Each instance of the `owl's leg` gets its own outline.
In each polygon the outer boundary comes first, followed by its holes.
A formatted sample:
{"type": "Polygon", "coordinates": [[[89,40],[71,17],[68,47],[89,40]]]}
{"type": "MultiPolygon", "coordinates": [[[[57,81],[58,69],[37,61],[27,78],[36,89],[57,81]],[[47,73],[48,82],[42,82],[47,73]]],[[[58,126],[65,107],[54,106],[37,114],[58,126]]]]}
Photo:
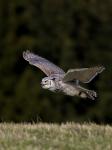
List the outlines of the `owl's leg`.
{"type": "Polygon", "coordinates": [[[86,89],[82,87],[79,86],[78,88],[79,90],[79,94],[78,95],[83,98],[89,98],[93,100],[97,97],[97,93],[95,91],[86,89]]]}

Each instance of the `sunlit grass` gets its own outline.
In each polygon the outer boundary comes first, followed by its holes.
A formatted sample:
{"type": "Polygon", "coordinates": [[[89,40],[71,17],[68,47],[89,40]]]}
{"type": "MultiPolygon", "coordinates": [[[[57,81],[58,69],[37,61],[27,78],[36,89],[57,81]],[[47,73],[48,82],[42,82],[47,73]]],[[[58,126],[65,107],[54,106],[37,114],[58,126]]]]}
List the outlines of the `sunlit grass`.
{"type": "Polygon", "coordinates": [[[5,123],[1,123],[0,126],[0,150],[50,150],[100,150],[111,150],[112,148],[112,127],[107,125],[106,126],[102,125],[90,124],[82,124],[68,123],[59,125],[57,124],[48,124],[44,123],[32,124],[15,124],[11,123],[9,124],[5,123]]]}

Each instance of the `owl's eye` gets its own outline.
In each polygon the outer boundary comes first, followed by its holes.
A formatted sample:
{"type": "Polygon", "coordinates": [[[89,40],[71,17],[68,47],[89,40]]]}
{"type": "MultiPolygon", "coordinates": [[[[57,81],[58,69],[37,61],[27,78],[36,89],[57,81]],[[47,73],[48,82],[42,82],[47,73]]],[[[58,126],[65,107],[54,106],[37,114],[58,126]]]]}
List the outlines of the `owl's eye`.
{"type": "Polygon", "coordinates": [[[55,79],[56,78],[52,78],[53,82],[55,79]]]}

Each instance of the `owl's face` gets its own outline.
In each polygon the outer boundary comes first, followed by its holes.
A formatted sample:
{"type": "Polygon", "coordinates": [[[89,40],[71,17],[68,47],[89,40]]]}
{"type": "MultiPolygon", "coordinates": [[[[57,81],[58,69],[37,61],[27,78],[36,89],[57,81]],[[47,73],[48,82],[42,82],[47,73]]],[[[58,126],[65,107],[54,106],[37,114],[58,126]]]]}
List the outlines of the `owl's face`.
{"type": "Polygon", "coordinates": [[[44,79],[43,77],[41,84],[42,88],[52,90],[50,91],[55,91],[56,87],[55,86],[55,81],[54,80],[56,79],[49,77],[45,77],[44,79]]]}

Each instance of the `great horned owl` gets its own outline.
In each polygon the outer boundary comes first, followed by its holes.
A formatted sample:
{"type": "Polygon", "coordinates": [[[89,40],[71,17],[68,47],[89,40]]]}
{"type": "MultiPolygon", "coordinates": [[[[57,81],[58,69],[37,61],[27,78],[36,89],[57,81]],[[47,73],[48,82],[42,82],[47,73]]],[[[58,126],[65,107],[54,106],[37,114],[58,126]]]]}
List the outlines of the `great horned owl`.
{"type": "Polygon", "coordinates": [[[71,69],[70,68],[66,74],[61,68],[60,68],[51,62],[44,58],[39,56],[40,55],[36,55],[28,50],[24,52],[23,53],[23,57],[26,61],[30,62],[28,63],[37,67],[43,71],[47,76],[48,77],[43,78],[41,84],[42,88],[47,89],[51,91],[57,91],[65,93],[66,95],[75,96],[75,95],[78,96],[82,98],[89,98],[93,100],[97,97],[97,95],[95,91],[89,90],[84,88],[79,84],[80,82],[84,83],[88,83],[97,75],[102,72],[105,68],[102,66],[97,66],[89,68],[71,69]]]}

